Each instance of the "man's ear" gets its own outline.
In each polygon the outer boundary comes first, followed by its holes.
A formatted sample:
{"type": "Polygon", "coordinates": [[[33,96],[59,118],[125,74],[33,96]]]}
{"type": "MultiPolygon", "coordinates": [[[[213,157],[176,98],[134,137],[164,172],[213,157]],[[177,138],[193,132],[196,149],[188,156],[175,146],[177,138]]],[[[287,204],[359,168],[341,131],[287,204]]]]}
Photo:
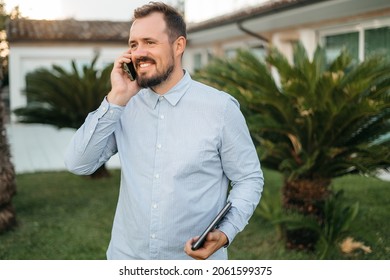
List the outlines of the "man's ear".
{"type": "Polygon", "coordinates": [[[175,41],[175,46],[174,46],[176,54],[181,56],[184,52],[186,47],[186,38],[183,36],[179,36],[175,41]]]}

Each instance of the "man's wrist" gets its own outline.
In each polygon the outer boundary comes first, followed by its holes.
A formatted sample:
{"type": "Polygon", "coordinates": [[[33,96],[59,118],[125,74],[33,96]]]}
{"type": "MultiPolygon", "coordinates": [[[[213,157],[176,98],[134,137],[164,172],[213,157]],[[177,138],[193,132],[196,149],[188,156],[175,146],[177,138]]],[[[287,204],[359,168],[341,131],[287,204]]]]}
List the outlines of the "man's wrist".
{"type": "Polygon", "coordinates": [[[111,104],[117,105],[120,106],[127,106],[125,105],[129,102],[130,98],[126,96],[126,97],[120,94],[118,94],[112,91],[110,91],[107,95],[107,101],[111,104]]]}
{"type": "Polygon", "coordinates": [[[219,230],[220,234],[220,236],[221,236],[219,241],[220,245],[220,248],[225,247],[227,247],[229,244],[229,240],[227,236],[223,231],[219,230]]]}

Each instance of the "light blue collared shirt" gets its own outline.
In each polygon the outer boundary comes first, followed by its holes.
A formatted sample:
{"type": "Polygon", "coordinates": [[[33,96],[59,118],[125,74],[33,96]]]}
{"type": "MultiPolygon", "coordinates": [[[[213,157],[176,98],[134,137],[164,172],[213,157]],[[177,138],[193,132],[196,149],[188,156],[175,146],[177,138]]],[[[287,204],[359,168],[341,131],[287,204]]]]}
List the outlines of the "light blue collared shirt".
{"type": "MultiPolygon", "coordinates": [[[[191,259],[184,253],[184,244],[192,237],[200,235],[214,217],[223,207],[227,200],[232,201],[232,208],[218,228],[227,235],[230,244],[238,232],[242,231],[259,202],[263,186],[263,175],[255,148],[252,141],[244,118],[235,99],[227,94],[192,80],[187,71],[181,81],[167,93],[161,96],[148,89],[143,89],[123,107],[109,104],[105,99],[97,110],[89,114],[84,124],[75,134],[66,152],[66,165],[71,172],[78,174],[91,174],[118,151],[121,164],[121,187],[112,232],[111,240],[107,252],[107,259],[191,259]],[[228,195],[229,180],[232,186],[228,195]]],[[[210,259],[227,259],[227,248],[222,248],[211,256],[210,259]]]]}

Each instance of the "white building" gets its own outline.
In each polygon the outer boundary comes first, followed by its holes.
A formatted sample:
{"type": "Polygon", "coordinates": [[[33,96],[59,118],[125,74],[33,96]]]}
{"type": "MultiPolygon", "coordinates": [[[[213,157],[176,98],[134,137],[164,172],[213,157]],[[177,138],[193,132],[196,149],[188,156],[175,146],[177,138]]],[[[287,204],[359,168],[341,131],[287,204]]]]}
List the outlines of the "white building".
{"type": "MultiPolygon", "coordinates": [[[[318,43],[326,46],[329,57],[336,55],[345,44],[356,58],[361,60],[372,51],[379,49],[386,49],[390,51],[390,0],[275,0],[240,10],[202,22],[188,25],[188,44],[184,59],[184,66],[191,72],[207,64],[213,56],[225,56],[234,55],[236,48],[251,48],[260,58],[264,55],[268,45],[277,46],[286,56],[291,57],[293,44],[300,40],[312,54],[318,43]]],[[[19,20],[10,23],[8,30],[8,37],[10,44],[10,111],[26,105],[27,100],[23,92],[25,85],[25,74],[39,67],[51,67],[52,64],[69,65],[72,58],[80,64],[89,63],[97,52],[100,53],[100,64],[110,63],[126,49],[130,22],[82,21],[67,20],[63,21],[45,21],[19,20]]],[[[11,116],[8,132],[16,172],[31,172],[43,170],[60,170],[64,168],[62,158],[63,151],[74,130],[61,130],[41,125],[25,125],[18,123],[15,117],[11,116]]],[[[118,166],[118,160],[114,158],[111,165],[118,166]]]]}
{"type": "MultiPolygon", "coordinates": [[[[27,100],[24,90],[26,83],[25,78],[26,74],[38,68],[51,68],[53,64],[71,68],[71,60],[75,60],[78,65],[89,64],[95,55],[99,54],[98,66],[113,62],[115,58],[126,50],[130,26],[130,22],[86,21],[65,20],[59,21],[33,20],[21,19],[10,22],[7,33],[10,44],[9,69],[9,103],[11,112],[17,108],[26,106],[27,100]]],[[[52,126],[37,124],[22,124],[17,122],[16,116],[11,113],[10,123],[7,130],[15,169],[17,173],[27,172],[59,170],[64,170],[63,155],[65,148],[74,132],[74,129],[58,129],[52,126]]],[[[119,167],[119,159],[115,157],[110,161],[108,166],[119,167]]]]}

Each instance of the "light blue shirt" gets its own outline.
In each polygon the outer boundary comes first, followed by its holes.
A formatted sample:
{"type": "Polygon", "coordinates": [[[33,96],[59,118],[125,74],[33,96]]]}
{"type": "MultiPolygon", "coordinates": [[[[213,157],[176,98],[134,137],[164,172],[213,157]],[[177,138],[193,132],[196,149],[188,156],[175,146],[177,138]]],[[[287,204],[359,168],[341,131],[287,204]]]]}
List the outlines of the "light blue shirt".
{"type": "MultiPolygon", "coordinates": [[[[143,89],[123,107],[109,104],[105,99],[97,110],[89,114],[84,124],[75,134],[66,152],[66,165],[71,172],[78,174],[91,174],[118,151],[121,164],[121,187],[110,242],[107,254],[107,259],[191,259],[184,253],[184,244],[192,237],[200,235],[214,217],[223,207],[228,199],[232,204],[232,208],[218,228],[227,235],[230,245],[238,232],[243,230],[259,202],[263,186],[263,175],[255,148],[252,141],[244,118],[235,99],[227,94],[192,80],[187,71],[181,81],[167,93],[161,96],[148,89],[143,89]],[[230,180],[232,188],[228,194],[228,187],[230,180]]],[[[209,259],[227,259],[227,248],[222,248],[209,259]]]]}

